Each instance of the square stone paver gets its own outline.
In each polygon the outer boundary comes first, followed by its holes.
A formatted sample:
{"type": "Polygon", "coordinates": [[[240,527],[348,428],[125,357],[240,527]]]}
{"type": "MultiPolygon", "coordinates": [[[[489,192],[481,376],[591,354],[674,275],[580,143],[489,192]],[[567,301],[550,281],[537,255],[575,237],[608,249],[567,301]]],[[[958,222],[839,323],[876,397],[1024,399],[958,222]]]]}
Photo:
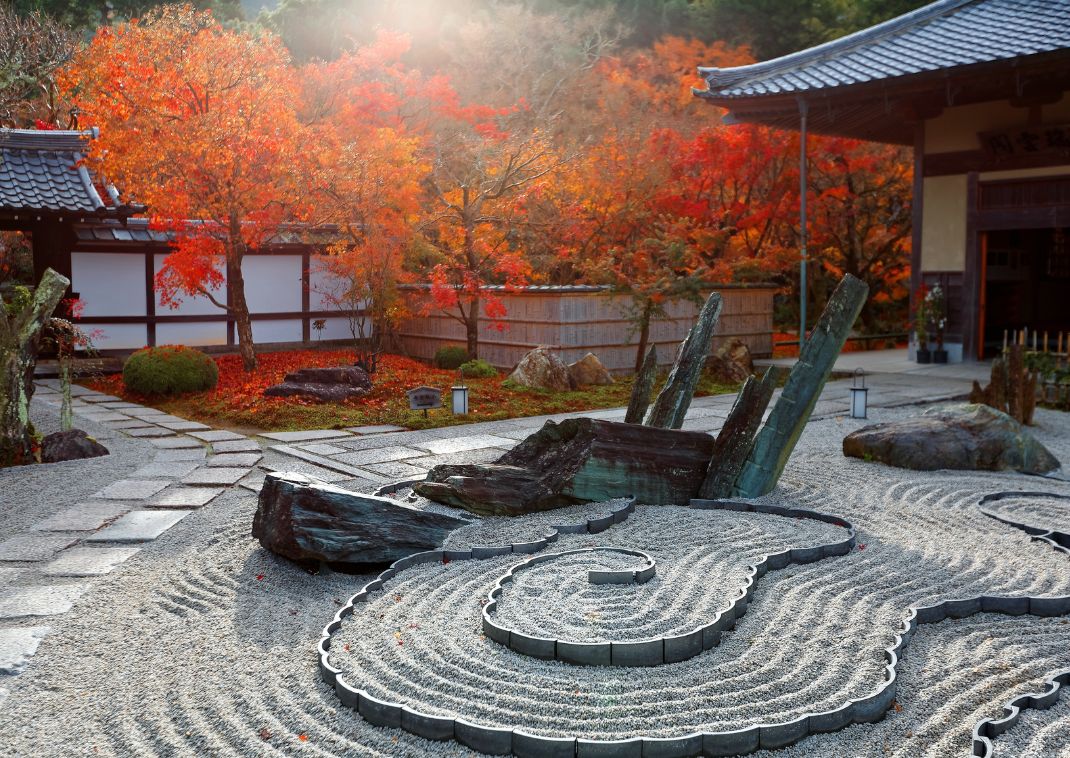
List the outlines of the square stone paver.
{"type": "Polygon", "coordinates": [[[46,616],[64,613],[70,610],[74,603],[89,587],[83,583],[65,584],[27,587],[3,591],[0,591],[0,619],[13,619],[25,617],[46,616]]]}
{"type": "Polygon", "coordinates": [[[496,447],[508,449],[515,445],[517,441],[512,439],[490,435],[477,434],[446,439],[425,441],[420,443],[416,443],[416,446],[423,448],[436,455],[460,452],[484,448],[496,447]]]}
{"type": "Polygon", "coordinates": [[[103,394],[94,394],[92,395],[87,395],[83,396],[83,400],[88,403],[94,403],[114,402],[121,401],[121,399],[114,396],[103,394]]]}
{"type": "Polygon", "coordinates": [[[315,444],[300,445],[299,448],[303,450],[317,455],[330,456],[347,452],[347,449],[324,443],[313,443],[315,444]]]}
{"type": "Polygon", "coordinates": [[[182,479],[183,483],[191,485],[233,485],[249,473],[249,468],[235,468],[229,467],[207,468],[198,469],[182,479]]]}
{"type": "Polygon", "coordinates": [[[99,548],[79,547],[67,550],[61,553],[51,562],[42,568],[42,574],[53,576],[70,576],[75,577],[105,575],[137,553],[141,548],[122,547],[118,548],[105,547],[99,548]]]}
{"type": "Polygon", "coordinates": [[[0,561],[41,561],[50,559],[54,554],[76,542],[76,538],[44,532],[30,532],[17,535],[0,544],[0,561]]]}
{"type": "Polygon", "coordinates": [[[90,497],[94,498],[120,500],[137,500],[149,498],[170,485],[171,481],[157,480],[131,480],[118,480],[90,497]]]}
{"type": "Polygon", "coordinates": [[[161,461],[157,460],[128,475],[134,478],[182,477],[188,475],[200,465],[199,461],[161,461]]]}
{"type": "Polygon", "coordinates": [[[380,463],[422,456],[423,451],[401,446],[388,446],[386,447],[369,449],[332,456],[332,459],[351,465],[358,466],[375,463],[380,463]]]}
{"type": "Polygon", "coordinates": [[[427,469],[417,467],[410,465],[407,462],[395,461],[376,464],[369,464],[364,466],[369,470],[387,477],[394,479],[405,479],[422,477],[427,474],[427,469]]]}
{"type": "Polygon", "coordinates": [[[194,487],[177,486],[166,490],[159,494],[146,504],[149,507],[182,508],[198,508],[204,506],[224,491],[220,488],[194,487]]]}
{"type": "Polygon", "coordinates": [[[77,414],[93,422],[115,422],[130,421],[129,417],[121,413],[108,411],[105,408],[103,412],[97,412],[87,411],[77,414]]]}
{"type": "Polygon", "coordinates": [[[122,410],[129,409],[139,409],[144,407],[140,405],[126,401],[110,401],[102,404],[103,406],[112,409],[118,409],[122,410]]]}
{"type": "Polygon", "coordinates": [[[151,429],[155,427],[139,419],[128,419],[124,421],[108,422],[102,422],[110,429],[127,431],[139,429],[151,429]]]}
{"type": "Polygon", "coordinates": [[[492,448],[482,448],[478,449],[446,454],[429,456],[405,460],[409,464],[429,469],[439,465],[450,465],[484,463],[495,462],[503,454],[500,450],[492,448]]]}
{"type": "Polygon", "coordinates": [[[245,436],[232,432],[224,430],[210,430],[206,431],[198,431],[190,432],[190,436],[208,442],[234,441],[247,439],[245,436]]]}
{"type": "Polygon", "coordinates": [[[191,511],[185,510],[137,510],[126,514],[110,526],[86,538],[86,542],[143,542],[155,539],[176,524],[191,511]]]}
{"type": "Polygon", "coordinates": [[[257,464],[263,456],[261,452],[250,452],[246,453],[229,453],[217,454],[208,460],[207,466],[212,467],[251,467],[257,464]]]}
{"type": "Polygon", "coordinates": [[[0,675],[14,676],[21,673],[35,653],[40,642],[50,631],[50,626],[36,626],[10,629],[0,629],[0,675]]]}
{"type": "Polygon", "coordinates": [[[368,435],[388,433],[393,432],[406,431],[407,428],[393,425],[367,425],[347,428],[347,431],[360,435],[368,435]]]}
{"type": "Polygon", "coordinates": [[[65,509],[32,526],[31,530],[42,531],[93,531],[100,528],[105,524],[119,517],[130,508],[129,504],[113,501],[96,503],[90,502],[80,503],[65,509]]]}
{"type": "Polygon", "coordinates": [[[203,449],[203,444],[197,440],[186,436],[178,436],[151,440],[151,444],[157,448],[166,450],[175,449],[203,449]]]}
{"type": "Polygon", "coordinates": [[[319,430],[291,431],[266,433],[259,436],[285,443],[306,442],[325,439],[342,438],[351,436],[350,433],[344,430],[334,430],[325,429],[319,430]]]}
{"type": "Polygon", "coordinates": [[[207,447],[199,446],[195,448],[163,449],[156,452],[154,459],[157,462],[178,462],[203,461],[207,455],[207,447]]]}
{"type": "Polygon", "coordinates": [[[171,430],[156,426],[151,426],[153,427],[125,429],[123,431],[130,436],[142,438],[157,437],[155,438],[174,436],[175,432],[171,430]]]}
{"type": "Polygon", "coordinates": [[[162,426],[170,430],[178,432],[184,432],[210,430],[210,426],[197,422],[183,420],[175,422],[157,422],[162,426]]]}
{"type": "Polygon", "coordinates": [[[251,439],[243,438],[238,440],[220,441],[213,441],[212,446],[213,452],[217,454],[222,453],[247,452],[252,451],[259,452],[261,449],[258,443],[251,439]]]}

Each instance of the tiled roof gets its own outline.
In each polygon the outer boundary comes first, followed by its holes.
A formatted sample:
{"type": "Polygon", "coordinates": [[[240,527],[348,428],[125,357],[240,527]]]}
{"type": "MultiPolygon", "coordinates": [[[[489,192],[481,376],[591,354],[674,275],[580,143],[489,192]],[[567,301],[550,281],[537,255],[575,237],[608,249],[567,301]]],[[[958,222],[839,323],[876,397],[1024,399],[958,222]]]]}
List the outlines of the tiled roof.
{"type": "MultiPolygon", "coordinates": [[[[78,240],[83,242],[168,243],[174,239],[174,233],[166,230],[151,229],[149,219],[143,218],[130,218],[121,222],[110,220],[78,224],[74,229],[78,240]]],[[[310,229],[296,225],[282,229],[268,241],[268,246],[305,245],[327,245],[337,241],[339,234],[336,228],[330,227],[319,227],[315,229],[310,229]]],[[[190,222],[197,224],[204,222],[190,222]]]]}
{"type": "Polygon", "coordinates": [[[96,213],[106,208],[89,172],[82,162],[88,141],[94,136],[91,132],[18,130],[0,129],[0,210],[36,212],[47,211],[78,213],[96,213]]]}
{"type": "Polygon", "coordinates": [[[1070,49],[1070,0],[941,0],[881,24],[813,48],[762,63],[733,68],[700,68],[710,89],[697,95],[716,101],[821,92],[835,88],[940,71],[969,65],[1002,61],[1070,49]]]}

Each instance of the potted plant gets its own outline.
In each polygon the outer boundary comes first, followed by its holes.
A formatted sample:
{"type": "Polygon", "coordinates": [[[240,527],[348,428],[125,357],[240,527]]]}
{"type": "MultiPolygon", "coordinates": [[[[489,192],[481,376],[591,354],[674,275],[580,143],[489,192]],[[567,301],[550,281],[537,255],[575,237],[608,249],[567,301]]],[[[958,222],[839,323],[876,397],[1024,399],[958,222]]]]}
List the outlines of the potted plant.
{"type": "Polygon", "coordinates": [[[914,330],[916,342],[916,361],[920,364],[931,364],[932,356],[928,346],[928,291],[924,284],[919,287],[916,299],[916,306],[914,320],[914,330]]]}
{"type": "Polygon", "coordinates": [[[945,304],[944,295],[941,287],[937,285],[927,292],[925,309],[927,318],[930,320],[935,332],[936,342],[936,349],[932,351],[932,363],[946,364],[948,360],[948,351],[944,349],[944,330],[946,325],[945,304]]]}

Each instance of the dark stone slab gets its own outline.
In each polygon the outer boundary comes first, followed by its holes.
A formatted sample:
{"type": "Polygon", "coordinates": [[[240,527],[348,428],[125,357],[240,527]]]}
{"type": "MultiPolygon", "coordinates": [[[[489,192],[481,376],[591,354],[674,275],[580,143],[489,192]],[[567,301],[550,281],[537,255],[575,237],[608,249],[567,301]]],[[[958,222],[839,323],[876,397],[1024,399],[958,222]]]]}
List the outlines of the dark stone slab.
{"type": "Polygon", "coordinates": [[[97,457],[110,454],[107,448],[92,438],[84,431],[77,429],[71,429],[46,435],[41,441],[41,459],[43,463],[48,463],[97,457]]]}
{"type": "Polygon", "coordinates": [[[306,368],[287,374],[282,383],[267,388],[264,392],[264,397],[301,397],[322,402],[339,402],[362,397],[371,391],[372,383],[366,372],[361,367],[351,366],[350,367],[306,368]]]}
{"type": "Polygon", "coordinates": [[[417,552],[432,549],[442,543],[451,531],[468,522],[449,516],[421,511],[390,499],[348,491],[297,473],[268,473],[261,491],[251,533],[267,549],[295,560],[316,560],[345,563],[387,563],[417,552]]]}

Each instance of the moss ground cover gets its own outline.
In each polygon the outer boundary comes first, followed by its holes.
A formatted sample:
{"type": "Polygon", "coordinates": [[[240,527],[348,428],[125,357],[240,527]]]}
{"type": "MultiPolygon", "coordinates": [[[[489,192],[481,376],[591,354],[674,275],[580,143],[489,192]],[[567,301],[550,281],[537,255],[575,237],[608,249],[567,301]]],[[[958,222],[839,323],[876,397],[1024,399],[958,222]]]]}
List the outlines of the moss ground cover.
{"type": "MultiPolygon", "coordinates": [[[[284,374],[299,368],[350,365],[354,356],[347,350],[304,350],[260,354],[258,371],[245,374],[238,355],[214,356],[219,368],[219,382],[214,389],[163,399],[147,398],[125,388],[121,375],[104,376],[83,382],[92,388],[135,402],[145,403],[181,417],[221,427],[279,431],[381,424],[394,424],[415,429],[556,413],[626,406],[631,390],[633,377],[623,377],[611,386],[588,387],[566,393],[515,387],[504,376],[465,379],[470,388],[468,416],[454,416],[449,409],[449,388],[457,382],[458,372],[438,369],[418,361],[396,355],[384,355],[373,378],[374,390],[358,400],[342,404],[315,404],[294,399],[263,398],[263,389],[282,380],[284,374]],[[409,410],[405,390],[424,384],[444,390],[444,408],[425,414],[409,410]]],[[[709,395],[735,391],[738,386],[719,384],[704,376],[696,395],[709,395]]]]}

